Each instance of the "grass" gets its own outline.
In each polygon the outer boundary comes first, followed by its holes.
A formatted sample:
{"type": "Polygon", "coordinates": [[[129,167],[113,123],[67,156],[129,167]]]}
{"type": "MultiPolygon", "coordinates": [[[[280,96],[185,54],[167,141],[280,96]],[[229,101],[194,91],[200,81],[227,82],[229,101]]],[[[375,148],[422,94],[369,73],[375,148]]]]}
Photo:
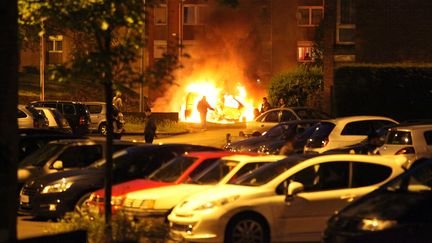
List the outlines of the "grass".
{"type": "MultiPolygon", "coordinates": [[[[189,130],[187,125],[183,123],[168,120],[164,120],[157,123],[157,133],[179,133],[188,132],[189,130]]],[[[144,130],[144,121],[143,119],[131,116],[126,116],[125,119],[126,122],[125,127],[126,132],[131,133],[142,133],[144,130]]]]}

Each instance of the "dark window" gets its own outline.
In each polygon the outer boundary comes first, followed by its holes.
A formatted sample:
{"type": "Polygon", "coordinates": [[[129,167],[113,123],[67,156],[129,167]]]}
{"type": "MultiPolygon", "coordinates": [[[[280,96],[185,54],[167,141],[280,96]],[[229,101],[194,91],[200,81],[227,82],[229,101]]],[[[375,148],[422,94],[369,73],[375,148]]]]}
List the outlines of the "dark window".
{"type": "Polygon", "coordinates": [[[73,105],[69,104],[63,104],[63,113],[66,114],[70,115],[73,114],[71,115],[75,114],[75,110],[73,105]]]}
{"type": "Polygon", "coordinates": [[[183,156],[178,156],[167,163],[158,169],[153,173],[149,176],[149,179],[158,181],[169,182],[175,182],[197,159],[198,158],[183,156]]]}
{"type": "Polygon", "coordinates": [[[385,180],[390,176],[392,172],[392,168],[382,165],[365,163],[357,162],[353,162],[353,169],[352,186],[353,188],[373,185],[381,182],[385,180]]]}
{"type": "Polygon", "coordinates": [[[101,113],[102,109],[102,105],[87,105],[88,108],[90,113],[93,114],[97,114],[101,113]]]}
{"type": "MultiPolygon", "coordinates": [[[[334,128],[335,124],[328,122],[323,122],[319,124],[315,127],[311,129],[314,129],[312,134],[309,138],[307,142],[307,146],[313,148],[318,148],[323,147],[324,144],[331,132],[334,128]]],[[[311,132],[310,129],[309,132],[311,132]]]]}
{"type": "Polygon", "coordinates": [[[351,122],[347,124],[346,125],[343,130],[342,129],[341,135],[363,135],[367,136],[372,130],[372,121],[357,121],[355,122],[351,122]]]}
{"type": "Polygon", "coordinates": [[[217,183],[225,176],[236,166],[237,166],[239,162],[237,161],[221,160],[219,160],[210,167],[206,169],[193,180],[196,182],[202,184],[215,184],[217,183]]]}
{"type": "Polygon", "coordinates": [[[220,158],[211,158],[213,159],[208,159],[203,161],[190,173],[189,177],[194,177],[199,174],[203,171],[208,168],[220,158]]]}
{"type": "Polygon", "coordinates": [[[273,122],[277,123],[279,118],[278,111],[271,111],[273,112],[269,112],[265,118],[264,121],[267,122],[273,122]]]}
{"type": "Polygon", "coordinates": [[[424,135],[426,142],[427,145],[432,145],[432,131],[426,131],[424,134],[424,135]]]}
{"type": "Polygon", "coordinates": [[[279,121],[281,122],[293,120],[296,120],[296,118],[292,112],[284,110],[279,113],[279,121]]]}
{"type": "Polygon", "coordinates": [[[102,149],[100,145],[93,145],[89,146],[76,146],[67,148],[59,157],[58,160],[62,160],[64,168],[75,168],[87,166],[93,162],[94,162],[102,157],[102,149]]]}
{"type": "Polygon", "coordinates": [[[355,17],[355,13],[354,0],[341,0],[340,3],[340,24],[354,24],[355,17]]]}
{"type": "Polygon", "coordinates": [[[27,117],[26,113],[25,113],[22,111],[18,109],[17,110],[17,118],[23,118],[27,117]]]}
{"type": "Polygon", "coordinates": [[[321,191],[339,189],[348,188],[349,176],[349,162],[330,162],[328,163],[323,163],[311,166],[304,169],[295,174],[288,179],[302,183],[304,186],[304,192],[310,192],[321,191]]]}
{"type": "Polygon", "coordinates": [[[387,141],[384,143],[389,144],[394,144],[399,145],[397,144],[408,145],[412,145],[412,143],[411,132],[407,131],[389,131],[387,137],[387,141]]]}
{"type": "Polygon", "coordinates": [[[255,163],[249,163],[245,165],[233,175],[229,181],[229,183],[231,183],[235,181],[235,180],[241,176],[250,174],[257,169],[266,164],[267,163],[263,163],[257,162],[255,163]]]}
{"type": "MultiPolygon", "coordinates": [[[[56,103],[47,103],[43,104],[43,107],[57,108],[58,106],[56,103]]],[[[60,106],[62,105],[58,105],[60,106]]]]}

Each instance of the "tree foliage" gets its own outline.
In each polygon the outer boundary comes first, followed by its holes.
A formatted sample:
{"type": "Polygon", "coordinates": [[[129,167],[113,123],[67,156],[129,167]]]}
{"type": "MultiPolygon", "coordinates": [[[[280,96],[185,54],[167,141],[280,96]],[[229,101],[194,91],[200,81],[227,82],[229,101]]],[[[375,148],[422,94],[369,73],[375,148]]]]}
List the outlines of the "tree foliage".
{"type": "Polygon", "coordinates": [[[322,88],[323,82],[323,77],[322,68],[315,66],[301,65],[291,71],[283,72],[273,77],[269,86],[269,96],[270,100],[273,104],[277,104],[277,102],[280,98],[284,98],[288,106],[307,106],[320,107],[320,96],[319,94],[322,88]]]}

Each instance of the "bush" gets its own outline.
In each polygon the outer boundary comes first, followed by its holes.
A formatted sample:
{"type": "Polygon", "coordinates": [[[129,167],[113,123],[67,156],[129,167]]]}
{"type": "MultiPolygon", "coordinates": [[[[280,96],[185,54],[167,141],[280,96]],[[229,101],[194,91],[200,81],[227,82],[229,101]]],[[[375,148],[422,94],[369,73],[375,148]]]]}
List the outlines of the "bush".
{"type": "Polygon", "coordinates": [[[284,98],[288,106],[310,106],[319,108],[321,99],[320,93],[323,83],[323,75],[322,68],[308,65],[300,65],[295,70],[281,73],[272,78],[269,87],[269,97],[272,104],[277,106],[277,102],[280,98],[284,98]]]}
{"type": "Polygon", "coordinates": [[[358,64],[356,65],[348,65],[337,68],[335,71],[333,93],[333,109],[336,116],[361,115],[381,115],[391,117],[400,121],[408,119],[423,119],[432,117],[432,99],[432,65],[394,64],[379,65],[369,64],[358,64]]]}
{"type": "MultiPolygon", "coordinates": [[[[149,219],[144,219],[138,222],[130,219],[123,214],[119,213],[112,216],[112,234],[114,242],[164,242],[168,232],[168,225],[161,220],[149,219]]],[[[92,217],[84,216],[77,213],[68,213],[60,222],[51,228],[52,233],[55,233],[78,230],[86,230],[89,243],[107,242],[105,234],[105,222],[103,216],[92,217]]]]}

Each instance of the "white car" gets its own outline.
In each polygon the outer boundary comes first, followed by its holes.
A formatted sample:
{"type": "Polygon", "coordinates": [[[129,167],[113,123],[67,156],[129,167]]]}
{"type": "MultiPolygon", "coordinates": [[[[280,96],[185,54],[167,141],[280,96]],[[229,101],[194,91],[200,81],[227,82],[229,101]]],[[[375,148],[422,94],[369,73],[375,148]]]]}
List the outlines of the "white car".
{"type": "Polygon", "coordinates": [[[416,125],[406,125],[390,128],[387,134],[384,144],[378,149],[378,153],[382,155],[397,155],[406,158],[408,163],[407,167],[411,166],[413,162],[417,160],[422,159],[432,158],[432,124],[420,124],[416,125]]]}
{"type": "Polygon", "coordinates": [[[322,153],[328,150],[345,147],[359,143],[368,137],[369,134],[383,127],[398,124],[398,122],[388,117],[376,116],[351,116],[349,117],[344,117],[322,121],[317,127],[306,143],[304,150],[305,153],[322,153]]]}
{"type": "Polygon", "coordinates": [[[263,113],[257,117],[252,121],[246,123],[246,130],[241,133],[248,135],[258,136],[278,124],[282,122],[297,120],[316,120],[329,119],[330,117],[325,113],[320,111],[313,108],[305,107],[289,107],[284,108],[277,108],[269,110],[263,113]]]}
{"type": "Polygon", "coordinates": [[[202,173],[187,183],[183,184],[150,189],[142,190],[126,194],[122,209],[127,215],[138,218],[147,216],[158,217],[166,217],[173,208],[186,197],[195,193],[207,190],[213,187],[216,183],[224,184],[244,174],[246,174],[260,167],[266,163],[273,162],[283,159],[285,156],[278,155],[260,156],[236,155],[224,157],[217,161],[202,173]]]}
{"type": "Polygon", "coordinates": [[[17,115],[18,127],[21,128],[47,128],[48,126],[48,121],[46,117],[42,114],[40,114],[33,106],[18,105],[17,110],[17,115]]]}
{"type": "Polygon", "coordinates": [[[194,242],[272,242],[303,241],[319,241],[329,216],[355,199],[373,190],[397,175],[403,172],[402,166],[403,162],[394,157],[359,155],[339,155],[316,156],[311,158],[306,155],[290,156],[283,160],[265,166],[248,175],[244,176],[231,184],[221,185],[191,196],[176,206],[168,217],[170,224],[170,235],[172,239],[194,242]]]}

